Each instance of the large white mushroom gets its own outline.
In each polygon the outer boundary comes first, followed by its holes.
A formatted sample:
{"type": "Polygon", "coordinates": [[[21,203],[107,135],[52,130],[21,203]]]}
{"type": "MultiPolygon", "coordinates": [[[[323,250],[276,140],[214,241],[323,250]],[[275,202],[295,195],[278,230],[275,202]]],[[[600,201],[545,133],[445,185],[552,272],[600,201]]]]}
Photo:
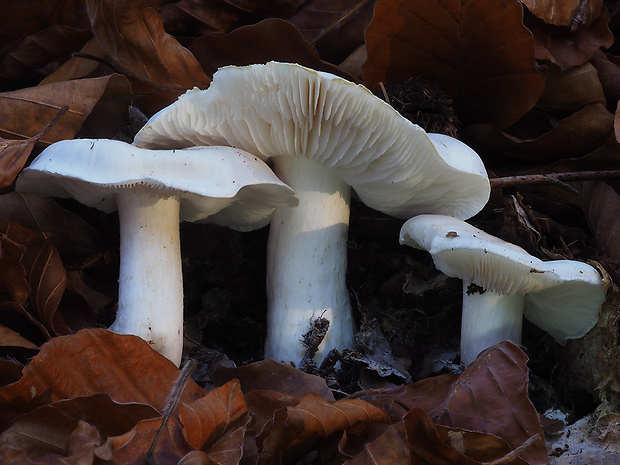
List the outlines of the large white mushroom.
{"type": "Polygon", "coordinates": [[[205,220],[225,225],[238,230],[251,230],[267,225],[275,207],[293,206],[298,202],[292,190],[276,178],[272,171],[257,157],[241,150],[228,147],[200,147],[182,150],[152,150],[136,147],[121,141],[80,139],[61,141],[50,145],[18,177],[16,190],[63,198],[71,197],[86,205],[107,212],[118,210],[120,225],[120,256],[119,299],[116,319],[110,329],[115,332],[140,336],[178,366],[181,360],[183,341],[183,288],[180,250],[179,221],[205,220]]]}
{"type": "Polygon", "coordinates": [[[222,68],[215,73],[211,86],[206,91],[190,90],[176,102],[153,116],[135,137],[134,144],[155,148],[184,147],[194,145],[231,145],[272,160],[275,173],[296,191],[301,203],[297,208],[278,208],[271,223],[267,261],[268,329],[265,350],[265,357],[299,363],[306,350],[300,340],[314,319],[322,316],[330,321],[330,328],[314,360],[320,361],[330,349],[352,347],[354,342],[354,324],[346,283],[346,243],[350,211],[349,206],[351,186],[366,205],[390,215],[406,218],[423,213],[440,213],[467,218],[479,212],[488,200],[490,187],[484,166],[475,152],[459,141],[443,135],[427,134],[365,88],[333,75],[290,64],[272,62],[265,65],[222,68]]]}
{"type": "Polygon", "coordinates": [[[438,215],[420,215],[409,220],[401,227],[400,243],[428,251],[432,256],[436,267],[448,276],[463,279],[462,323],[461,328],[461,361],[466,365],[470,364],[482,350],[506,339],[520,345],[523,316],[552,335],[562,345],[568,340],[582,337],[596,324],[600,308],[605,298],[605,292],[600,275],[593,267],[585,263],[569,260],[542,261],[515,245],[502,240],[453,217],[438,215]]]}

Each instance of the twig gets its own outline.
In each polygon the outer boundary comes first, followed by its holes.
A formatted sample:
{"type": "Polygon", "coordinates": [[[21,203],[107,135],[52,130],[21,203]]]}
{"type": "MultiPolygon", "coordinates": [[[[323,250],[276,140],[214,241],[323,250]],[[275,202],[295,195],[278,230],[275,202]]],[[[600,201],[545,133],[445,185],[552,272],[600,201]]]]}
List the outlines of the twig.
{"type": "Polygon", "coordinates": [[[620,170],[614,170],[602,171],[587,171],[558,173],[540,174],[525,175],[494,178],[490,180],[491,188],[507,188],[528,185],[554,185],[568,190],[577,194],[577,190],[567,184],[567,182],[601,180],[620,179],[620,170]]]}
{"type": "Polygon", "coordinates": [[[197,365],[196,360],[189,360],[183,367],[172,388],[165,405],[164,410],[163,421],[156,433],[149,449],[145,457],[145,463],[150,464],[158,440],[165,428],[169,420],[177,406],[181,395],[191,376],[197,365]]]}

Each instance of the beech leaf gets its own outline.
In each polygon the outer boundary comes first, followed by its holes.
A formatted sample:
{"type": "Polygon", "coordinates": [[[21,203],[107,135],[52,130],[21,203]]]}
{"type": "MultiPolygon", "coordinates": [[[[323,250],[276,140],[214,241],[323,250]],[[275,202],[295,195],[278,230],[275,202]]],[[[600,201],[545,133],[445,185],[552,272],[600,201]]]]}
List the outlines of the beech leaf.
{"type": "Polygon", "coordinates": [[[121,0],[113,2],[102,0],[86,0],[87,9],[94,34],[102,48],[125,74],[151,86],[155,86],[180,93],[195,86],[206,87],[210,81],[192,54],[173,37],[164,31],[163,23],[155,7],[160,2],[136,2],[132,0],[121,0]]]}
{"type": "Polygon", "coordinates": [[[183,427],[183,434],[188,444],[195,449],[208,449],[233,425],[239,421],[247,412],[247,407],[238,381],[234,380],[211,391],[203,397],[192,402],[181,406],[179,412],[179,417],[183,427]]]}
{"type": "Polygon", "coordinates": [[[0,136],[10,139],[30,138],[36,135],[50,122],[60,109],[66,105],[70,109],[60,119],[40,140],[48,144],[61,140],[73,138],[80,131],[93,110],[105,103],[106,117],[115,121],[102,120],[97,122],[99,137],[104,137],[111,131],[117,131],[122,121],[119,117],[119,111],[126,112],[126,103],[130,95],[128,81],[121,75],[111,75],[105,77],[58,82],[7,92],[0,93],[0,136]]]}
{"type": "Polygon", "coordinates": [[[329,402],[318,395],[312,393],[305,396],[297,406],[276,410],[271,424],[267,425],[258,438],[259,445],[262,445],[261,463],[268,464],[280,463],[283,457],[300,455],[304,455],[315,440],[325,438],[334,433],[340,432],[373,422],[385,422],[389,420],[387,414],[380,409],[364,401],[356,399],[345,399],[333,402],[329,402]]]}
{"type": "MultiPolygon", "coordinates": [[[[0,430],[4,429],[12,419],[41,405],[60,400],[106,392],[117,403],[137,403],[149,405],[159,411],[163,409],[170,389],[177,378],[178,370],[170,361],[156,352],[143,340],[135,336],[121,335],[102,329],[86,329],[68,336],[56,337],[41,346],[41,350],[24,369],[22,378],[16,383],[0,388],[0,430]]],[[[191,380],[186,387],[181,398],[182,402],[190,402],[206,394],[191,380]]]]}
{"type": "Polygon", "coordinates": [[[368,59],[363,69],[364,80],[371,89],[376,89],[380,82],[389,83],[413,78],[432,82],[453,97],[457,116],[465,123],[491,123],[504,128],[514,123],[527,111],[534,106],[544,87],[544,78],[534,65],[534,40],[522,22],[522,5],[512,0],[483,0],[472,2],[453,0],[443,2],[396,0],[379,0],[372,20],[366,32],[368,59]]]}
{"type": "Polygon", "coordinates": [[[221,367],[216,370],[213,376],[213,383],[218,384],[223,384],[233,379],[240,380],[241,388],[244,393],[254,390],[272,390],[282,393],[302,396],[313,392],[328,400],[334,400],[333,394],[323,378],[305,373],[293,367],[276,362],[269,359],[234,368],[221,367]]]}

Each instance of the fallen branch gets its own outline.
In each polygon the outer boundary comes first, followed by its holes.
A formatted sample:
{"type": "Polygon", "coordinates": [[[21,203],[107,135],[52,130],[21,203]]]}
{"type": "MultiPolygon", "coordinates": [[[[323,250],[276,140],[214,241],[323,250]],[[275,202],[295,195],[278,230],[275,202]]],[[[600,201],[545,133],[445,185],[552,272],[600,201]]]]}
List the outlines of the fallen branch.
{"type": "Polygon", "coordinates": [[[576,194],[577,190],[565,183],[568,182],[601,180],[620,179],[620,170],[614,170],[602,171],[587,171],[526,175],[502,177],[490,179],[491,188],[508,188],[529,185],[554,185],[570,191],[576,194]]]}

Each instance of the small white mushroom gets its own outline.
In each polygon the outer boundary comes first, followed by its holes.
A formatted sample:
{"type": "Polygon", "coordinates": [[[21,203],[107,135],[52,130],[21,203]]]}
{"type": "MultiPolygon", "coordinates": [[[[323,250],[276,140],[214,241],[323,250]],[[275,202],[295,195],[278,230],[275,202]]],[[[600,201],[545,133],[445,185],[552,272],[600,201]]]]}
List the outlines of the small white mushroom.
{"type": "Polygon", "coordinates": [[[229,147],[200,147],[183,150],[147,150],[120,141],[79,139],[63,141],[50,145],[19,176],[15,188],[19,191],[64,198],[71,197],[86,205],[107,212],[118,210],[120,225],[120,255],[119,300],[116,320],[110,328],[113,332],[138,335],[178,366],[181,360],[183,340],[183,290],[180,249],[179,221],[206,220],[241,230],[257,229],[268,223],[275,207],[293,206],[298,202],[292,190],[278,179],[260,159],[243,151],[229,147]]]}
{"type": "Polygon", "coordinates": [[[136,136],[134,144],[147,147],[182,147],[194,145],[232,145],[271,160],[277,175],[294,189],[300,200],[299,208],[278,208],[271,223],[267,260],[268,329],[265,350],[265,357],[299,363],[306,351],[300,341],[313,319],[322,316],[330,321],[330,328],[314,359],[319,363],[329,350],[352,347],[354,342],[354,323],[345,280],[350,191],[352,187],[360,199],[370,207],[391,215],[404,218],[423,213],[442,213],[467,218],[480,211],[488,200],[490,187],[484,166],[475,152],[457,140],[441,135],[428,135],[366,89],[333,75],[291,64],[271,62],[265,65],[222,68],[215,73],[213,81],[207,91],[191,90],[150,119],[136,136]]]}
{"type": "Polygon", "coordinates": [[[582,262],[567,260],[544,261],[532,256],[520,247],[502,240],[453,217],[438,215],[420,215],[407,221],[401,228],[400,243],[428,251],[432,256],[436,267],[448,276],[463,279],[463,299],[461,337],[461,360],[466,365],[472,362],[481,351],[506,339],[520,345],[523,316],[553,336],[558,343],[563,344],[568,340],[582,337],[596,324],[600,308],[605,298],[605,292],[601,277],[593,267],[582,262]]]}

